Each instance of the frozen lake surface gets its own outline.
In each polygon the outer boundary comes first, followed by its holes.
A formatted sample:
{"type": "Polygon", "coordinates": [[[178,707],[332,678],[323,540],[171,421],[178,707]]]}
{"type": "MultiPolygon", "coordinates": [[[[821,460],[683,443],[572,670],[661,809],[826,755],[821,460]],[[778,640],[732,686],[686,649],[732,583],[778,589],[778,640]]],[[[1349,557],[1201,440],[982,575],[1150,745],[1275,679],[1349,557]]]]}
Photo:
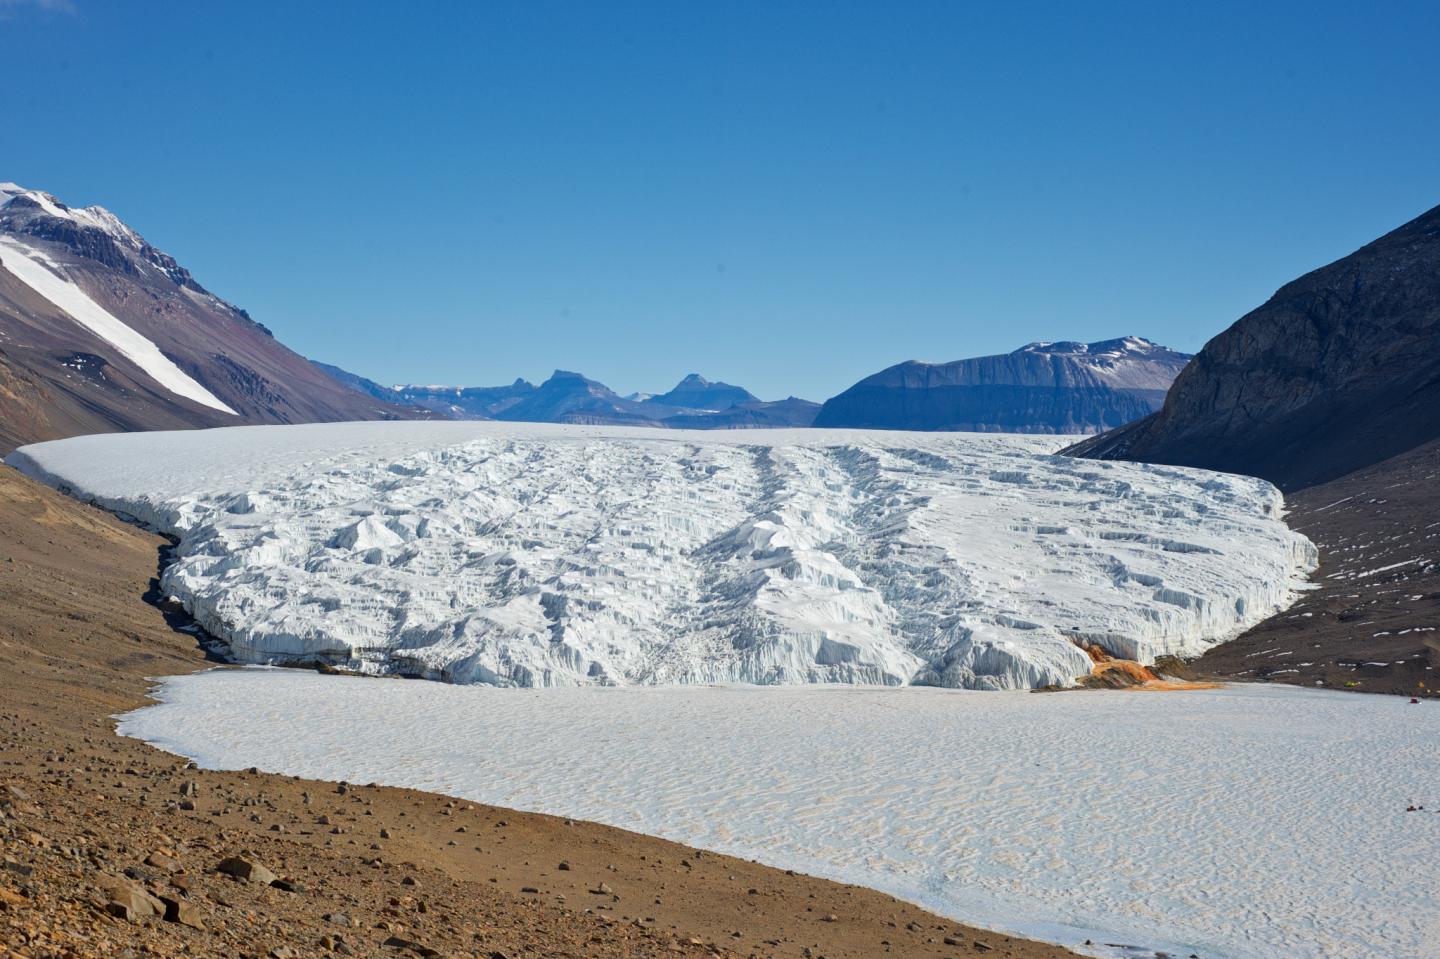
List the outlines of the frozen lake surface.
{"type": "Polygon", "coordinates": [[[1173,467],[1078,460],[1050,455],[1066,438],[823,430],[701,432],[492,423],[354,423],[92,436],[24,447],[7,461],[35,476],[182,538],[162,584],[241,662],[326,662],[364,673],[396,673],[466,683],[530,686],[676,684],[715,682],[909,684],[998,689],[1070,684],[1092,665],[1079,644],[1097,643],[1115,655],[1149,662],[1160,655],[1196,655],[1284,607],[1315,562],[1314,546],[1282,523],[1280,493],[1263,480],[1173,467]]]}
{"type": "Polygon", "coordinates": [[[1051,694],[859,687],[664,687],[517,689],[347,678],[273,669],[231,669],[164,681],[159,704],[124,716],[121,731],[216,768],[259,767],[284,774],[422,788],[486,803],[597,821],[894,893],[954,918],[1076,946],[1087,938],[1215,959],[1418,959],[1433,955],[1440,938],[1440,762],[1440,707],[1399,698],[1252,686],[1175,693],[1085,692],[1051,694]]]}

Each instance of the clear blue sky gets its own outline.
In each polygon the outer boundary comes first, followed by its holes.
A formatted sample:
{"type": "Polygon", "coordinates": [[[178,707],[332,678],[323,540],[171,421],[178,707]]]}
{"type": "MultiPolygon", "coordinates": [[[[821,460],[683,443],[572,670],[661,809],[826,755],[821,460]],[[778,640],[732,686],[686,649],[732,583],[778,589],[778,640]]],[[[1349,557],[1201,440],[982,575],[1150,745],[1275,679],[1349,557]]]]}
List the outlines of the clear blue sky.
{"type": "Polygon", "coordinates": [[[51,191],[72,205],[103,203],[298,350],[381,380],[489,384],[576,368],[622,391],[664,389],[690,370],[744,385],[768,398],[794,393],[821,400],[876,369],[907,358],[944,360],[1009,350],[1033,339],[1094,339],[1136,333],[1191,352],[1293,276],[1333,259],[1440,202],[1440,16],[1435,3],[780,3],[176,3],[0,0],[4,79],[0,178],[51,191]]]}

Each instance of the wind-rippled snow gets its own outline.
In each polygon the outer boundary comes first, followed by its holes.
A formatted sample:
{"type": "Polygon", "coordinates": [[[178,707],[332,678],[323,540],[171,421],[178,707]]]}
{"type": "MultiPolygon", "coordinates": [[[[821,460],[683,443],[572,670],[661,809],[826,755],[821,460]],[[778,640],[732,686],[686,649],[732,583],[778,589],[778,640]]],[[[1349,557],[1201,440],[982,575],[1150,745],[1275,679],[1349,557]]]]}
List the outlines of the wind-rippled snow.
{"type": "Polygon", "coordinates": [[[366,672],[521,686],[730,682],[916,684],[998,689],[1071,683],[1091,666],[1076,641],[1098,642],[1114,654],[1147,662],[1166,654],[1194,655],[1281,609],[1315,561],[1314,547],[1282,523],[1280,494],[1264,480],[1192,470],[1055,457],[1056,438],[815,430],[726,433],[478,423],[371,423],[95,436],[25,447],[9,459],[23,470],[182,537],[162,584],[243,663],[322,661],[366,672]]]}
{"type": "Polygon", "coordinates": [[[1196,955],[1208,959],[1424,959],[1440,940],[1440,767],[1435,762],[1440,709],[1401,698],[1252,686],[1182,692],[981,693],[938,689],[696,687],[520,690],[345,678],[279,670],[228,669],[164,681],[157,705],[123,716],[120,731],[217,768],[257,767],[289,775],[415,787],[502,806],[593,820],[894,893],[962,921],[1057,941],[1093,955],[1196,955]]]}

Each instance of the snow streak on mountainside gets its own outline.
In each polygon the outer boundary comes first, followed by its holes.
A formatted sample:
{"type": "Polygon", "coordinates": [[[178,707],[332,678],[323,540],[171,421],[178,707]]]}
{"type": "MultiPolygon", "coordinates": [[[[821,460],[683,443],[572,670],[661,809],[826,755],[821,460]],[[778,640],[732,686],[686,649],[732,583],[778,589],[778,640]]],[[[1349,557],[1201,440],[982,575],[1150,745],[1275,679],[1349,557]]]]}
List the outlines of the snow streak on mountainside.
{"type": "Polygon", "coordinates": [[[118,430],[195,428],[243,423],[289,423],[321,420],[429,418],[429,412],[372,398],[333,379],[284,346],[245,312],[208,292],[185,268],[101,206],[71,207],[49,193],[0,182],[0,452],[41,439],[118,430]]]}
{"type": "Polygon", "coordinates": [[[183,536],[163,585],[245,662],[324,661],[367,672],[525,686],[703,682],[923,684],[998,689],[1071,683],[1091,665],[1076,641],[1096,642],[1127,659],[1198,653],[1281,608],[1316,559],[1313,546],[1280,522],[1281,496],[1263,480],[1182,469],[1093,462],[1050,456],[1053,439],[826,431],[777,431],[751,435],[475,423],[264,428],[80,438],[24,448],[9,461],[33,475],[183,536]]]}
{"type": "Polygon", "coordinates": [[[151,342],[111,315],[91,299],[77,286],[63,275],[62,268],[38,250],[31,249],[9,237],[0,236],[0,264],[18,279],[87,329],[117,349],[164,388],[177,395],[233,416],[235,411],[182,371],[151,342]]]}

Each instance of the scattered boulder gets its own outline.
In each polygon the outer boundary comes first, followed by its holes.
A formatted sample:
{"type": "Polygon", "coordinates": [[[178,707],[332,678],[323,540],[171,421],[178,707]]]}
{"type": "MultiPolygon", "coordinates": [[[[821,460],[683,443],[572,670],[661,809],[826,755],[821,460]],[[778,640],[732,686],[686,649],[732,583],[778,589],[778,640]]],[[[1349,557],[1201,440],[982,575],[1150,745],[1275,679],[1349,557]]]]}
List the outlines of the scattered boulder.
{"type": "Polygon", "coordinates": [[[165,904],[140,887],[119,879],[105,879],[102,884],[102,888],[108,898],[104,909],[111,915],[127,921],[136,922],[152,916],[164,916],[166,909],[165,904]]]}
{"type": "Polygon", "coordinates": [[[264,885],[269,885],[275,882],[278,876],[266,867],[243,857],[235,856],[221,861],[216,867],[217,871],[243,881],[253,882],[264,885]]]}
{"type": "Polygon", "coordinates": [[[206,930],[199,909],[186,900],[162,896],[160,900],[164,907],[163,917],[166,921],[180,924],[201,931],[206,930]]]}
{"type": "Polygon", "coordinates": [[[442,956],[439,951],[417,942],[392,935],[384,941],[383,946],[408,951],[427,959],[442,956]]]}

